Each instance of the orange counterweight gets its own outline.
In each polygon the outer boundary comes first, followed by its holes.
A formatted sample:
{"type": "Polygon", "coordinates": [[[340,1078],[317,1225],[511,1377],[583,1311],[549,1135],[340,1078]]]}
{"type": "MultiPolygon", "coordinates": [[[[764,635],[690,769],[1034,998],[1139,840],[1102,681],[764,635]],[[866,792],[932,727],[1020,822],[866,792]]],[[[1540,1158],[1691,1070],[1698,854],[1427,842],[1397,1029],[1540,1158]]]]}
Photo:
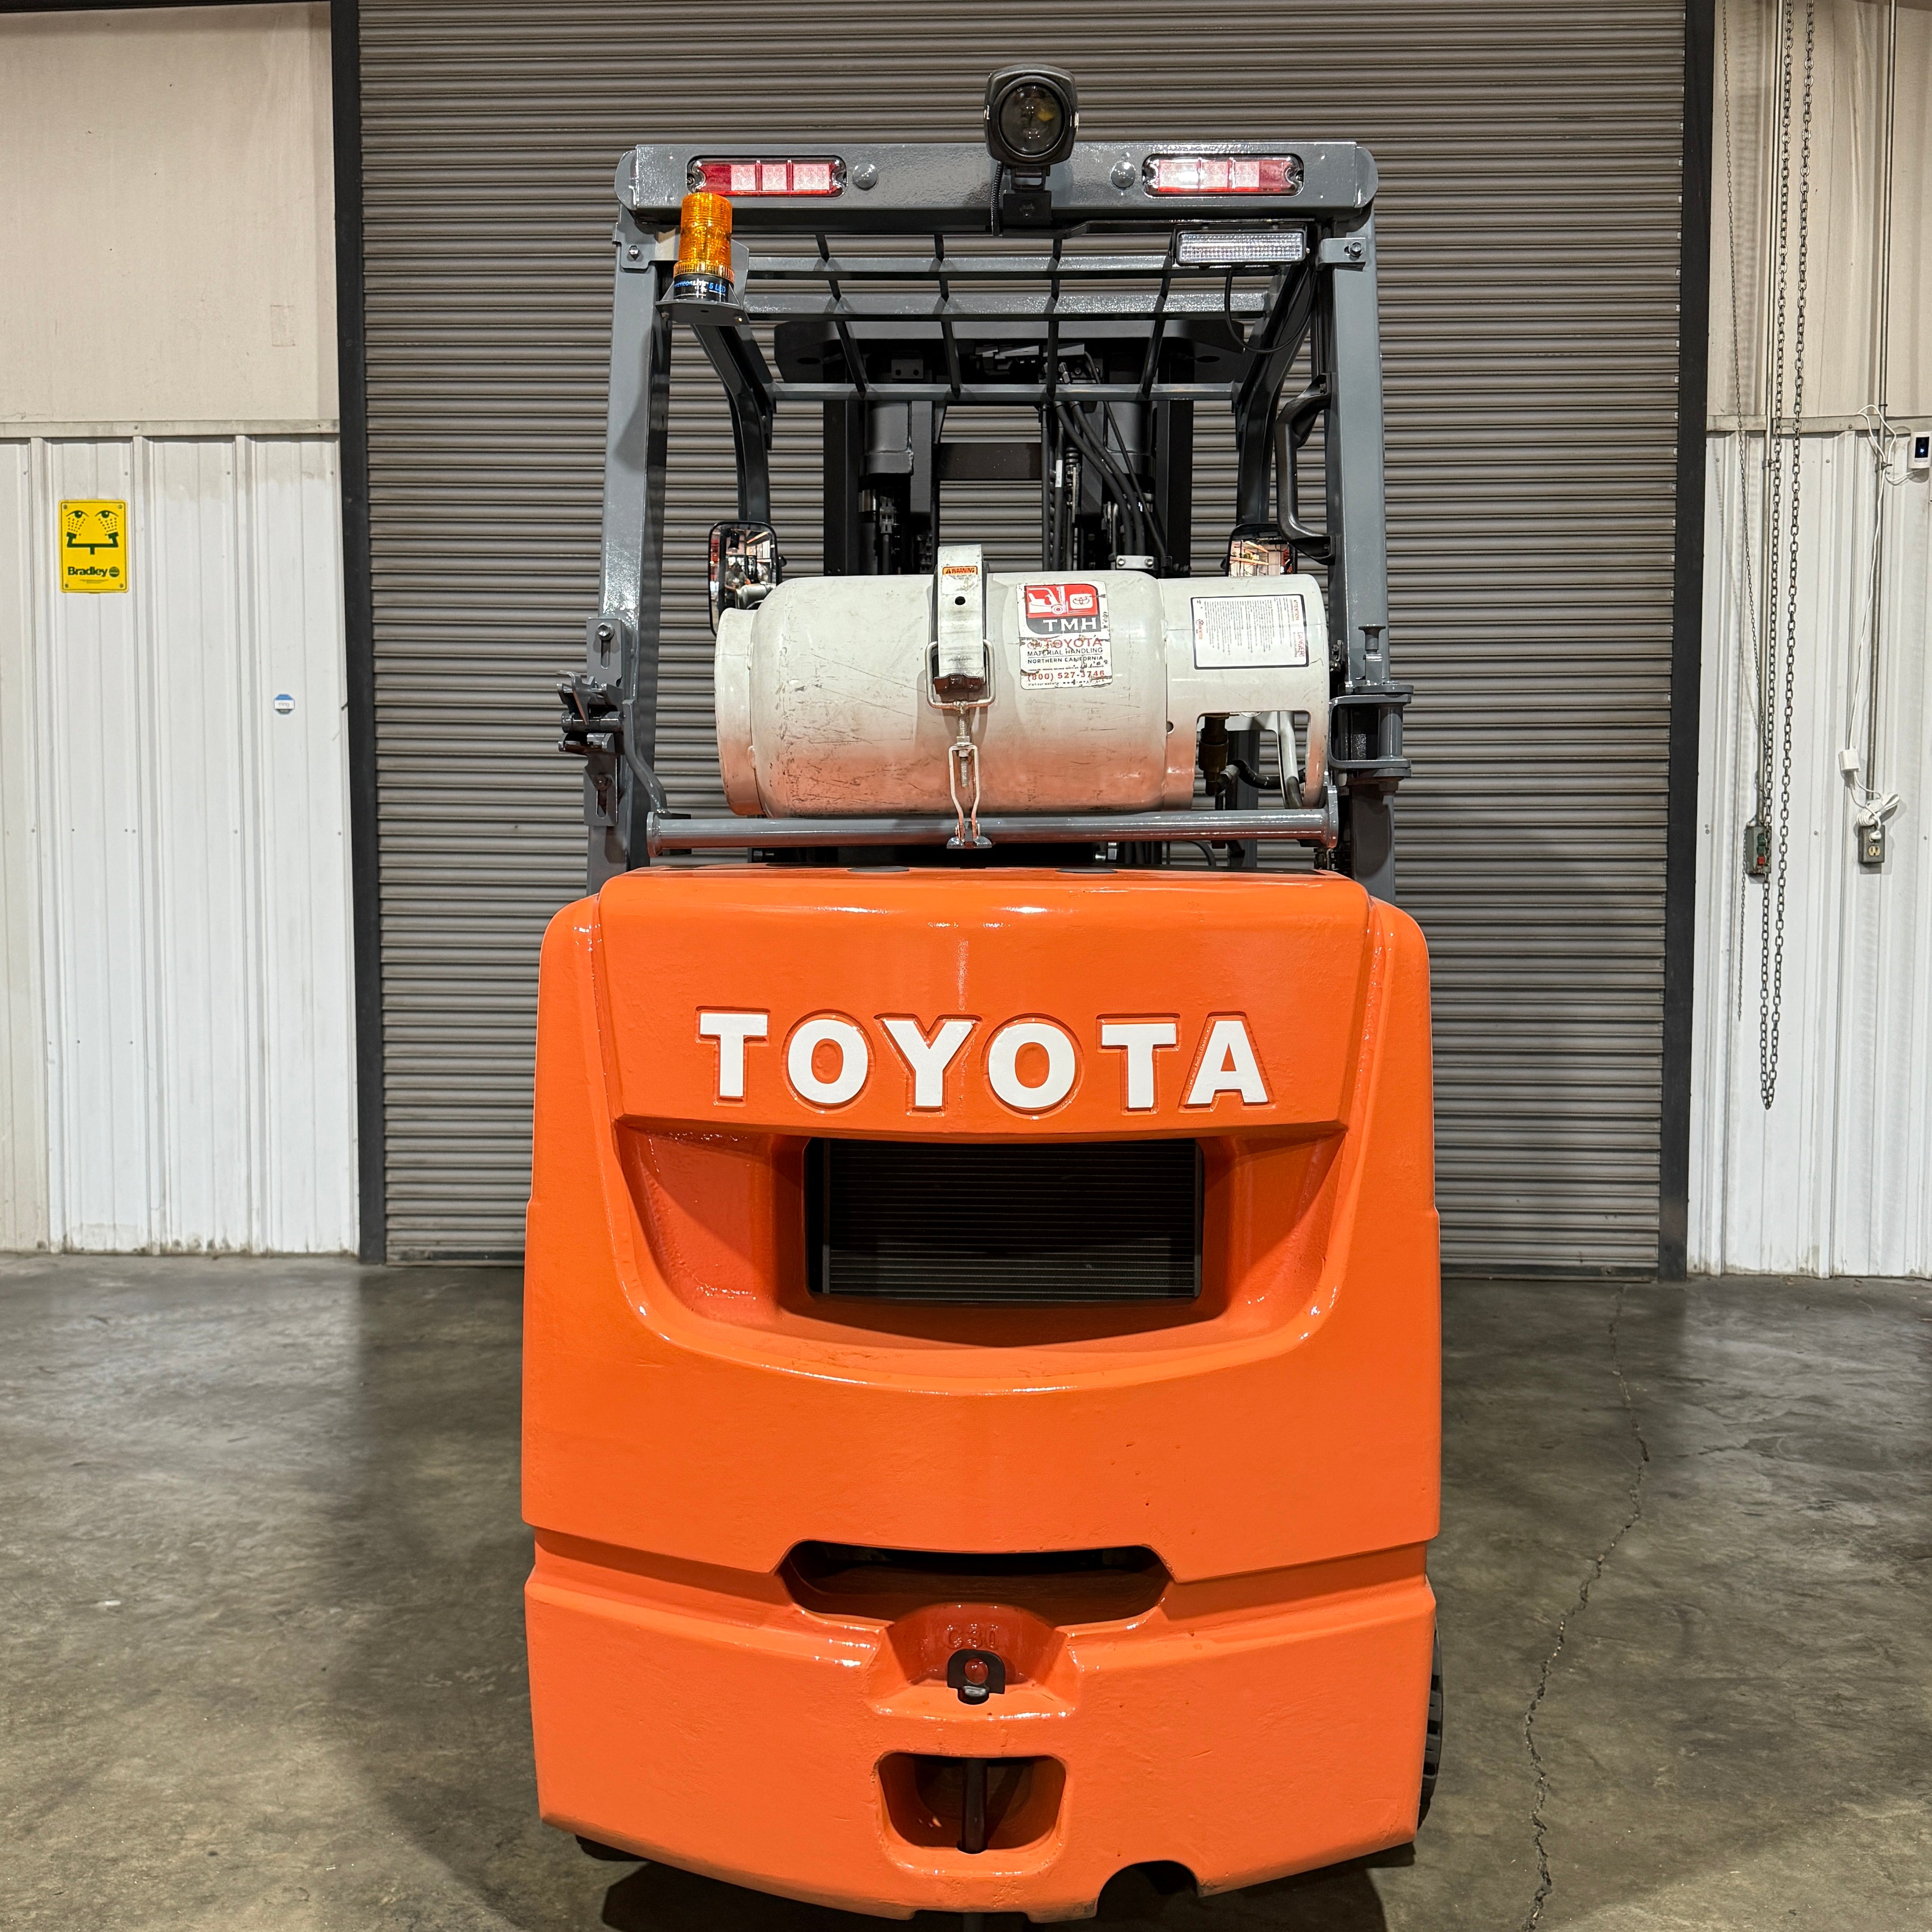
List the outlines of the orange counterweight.
{"type": "Polygon", "coordinates": [[[1216,1892],[1406,1843],[1417,1826],[1435,1612],[1423,1558],[1438,1525],[1439,1341],[1426,952],[1414,922],[1342,878],[1005,869],[842,870],[766,866],[631,872],[556,915],[542,950],[525,1348],[524,1511],[537,1536],[526,1610],[540,1804],[550,1822],[647,1857],[790,1897],[893,1917],[926,1909],[1080,1918],[1122,1868],[1170,1861],[1216,1892]],[[1199,1144],[1198,1292],[1178,1300],[974,1306],[813,1292],[806,1194],[811,1145],[845,1140],[1022,1147],[1132,1139],[1199,1144]]]}

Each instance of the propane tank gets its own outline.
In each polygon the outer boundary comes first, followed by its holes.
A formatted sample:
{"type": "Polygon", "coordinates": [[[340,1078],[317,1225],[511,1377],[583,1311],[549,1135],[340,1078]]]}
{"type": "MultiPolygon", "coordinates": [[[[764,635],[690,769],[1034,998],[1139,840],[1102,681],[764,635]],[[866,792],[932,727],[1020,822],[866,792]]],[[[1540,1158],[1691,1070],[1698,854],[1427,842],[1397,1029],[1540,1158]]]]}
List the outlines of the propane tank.
{"type": "Polygon", "coordinates": [[[1157,580],[1136,570],[992,574],[984,577],[984,686],[963,686],[940,668],[941,598],[951,601],[958,564],[944,592],[930,577],[838,576],[794,579],[776,586],[754,610],[723,610],[718,620],[716,666],[717,735],[725,796],[735,813],[777,817],[881,816],[950,812],[956,803],[949,762],[963,733],[976,748],[980,811],[1004,814],[1182,808],[1193,798],[1197,730],[1202,717],[1275,713],[1285,747],[1294,745],[1290,720],[1305,721],[1307,794],[1318,796],[1322,783],[1329,690],[1326,619],[1319,587],[1312,578],[1157,580]],[[945,692],[983,689],[973,703],[948,702],[945,692]]]}

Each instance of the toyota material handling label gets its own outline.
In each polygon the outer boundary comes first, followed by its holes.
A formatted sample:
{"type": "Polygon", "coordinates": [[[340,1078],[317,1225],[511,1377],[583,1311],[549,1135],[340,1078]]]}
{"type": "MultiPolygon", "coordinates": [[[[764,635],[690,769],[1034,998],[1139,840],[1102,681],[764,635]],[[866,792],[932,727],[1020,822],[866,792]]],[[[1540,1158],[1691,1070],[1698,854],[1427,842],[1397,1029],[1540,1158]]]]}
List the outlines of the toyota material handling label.
{"type": "Polygon", "coordinates": [[[1104,587],[1088,581],[1025,583],[1020,586],[1020,682],[1025,687],[1070,687],[1106,685],[1112,680],[1111,649],[1104,587]]]}
{"type": "Polygon", "coordinates": [[[1197,597],[1192,599],[1194,664],[1196,669],[1246,669],[1306,667],[1310,661],[1304,602],[1299,594],[1197,597]]]}

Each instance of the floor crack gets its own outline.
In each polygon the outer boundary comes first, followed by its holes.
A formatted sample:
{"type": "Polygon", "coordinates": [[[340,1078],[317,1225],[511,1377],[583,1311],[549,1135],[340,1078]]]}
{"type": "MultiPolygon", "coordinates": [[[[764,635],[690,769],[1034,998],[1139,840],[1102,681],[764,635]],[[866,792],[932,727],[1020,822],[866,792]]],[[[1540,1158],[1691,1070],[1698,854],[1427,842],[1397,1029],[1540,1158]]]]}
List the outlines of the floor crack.
{"type": "Polygon", "coordinates": [[[1570,1625],[1583,1612],[1611,1555],[1642,1516],[1642,1483],[1650,1453],[1621,1360],[1618,1328],[1624,1312],[1626,1289],[1618,1287],[1609,1324],[1612,1371],[1618,1385],[1624,1413],[1639,1453],[1629,1488],[1629,1510],[1619,1527],[1594,1558],[1573,1602],[1557,1623],[1555,1643],[1544,1662],[1524,1719],[1523,1735],[1536,1779],[1531,1816],[1538,1868],[1538,1885],[1520,1932],[1536,1932],[1552,1888],[1545,1809],[1549,1793],[1548,1769],[1535,1737],[1535,1724],[1555,1667],[1564,1651],[1570,1625]]]}

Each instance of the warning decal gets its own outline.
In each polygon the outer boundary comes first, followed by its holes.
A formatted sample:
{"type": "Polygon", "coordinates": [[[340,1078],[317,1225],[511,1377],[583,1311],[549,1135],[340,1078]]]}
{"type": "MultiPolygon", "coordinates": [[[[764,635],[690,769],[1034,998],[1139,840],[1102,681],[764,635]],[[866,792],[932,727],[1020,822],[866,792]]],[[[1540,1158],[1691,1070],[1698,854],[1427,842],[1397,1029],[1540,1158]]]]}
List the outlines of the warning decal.
{"type": "Polygon", "coordinates": [[[1111,648],[1104,587],[1090,582],[1025,583],[1020,586],[1021,682],[1024,687],[1104,686],[1112,680],[1111,648]]]}
{"type": "Polygon", "coordinates": [[[1310,661],[1304,598],[1298,594],[1192,598],[1193,658],[1196,668],[1232,669],[1306,667],[1310,661]]]}
{"type": "Polygon", "coordinates": [[[127,505],[124,500],[63,500],[59,506],[59,571],[62,590],[82,592],[124,592],[128,588],[127,544],[127,505]]]}

